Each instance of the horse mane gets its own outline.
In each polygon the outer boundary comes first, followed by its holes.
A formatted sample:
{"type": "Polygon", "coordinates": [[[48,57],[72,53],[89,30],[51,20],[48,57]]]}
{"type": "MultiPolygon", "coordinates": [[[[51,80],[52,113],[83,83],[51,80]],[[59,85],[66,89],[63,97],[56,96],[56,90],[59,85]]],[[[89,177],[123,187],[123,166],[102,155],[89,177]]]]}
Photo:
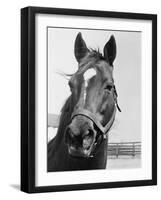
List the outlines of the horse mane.
{"type": "Polygon", "coordinates": [[[90,57],[93,57],[97,59],[105,59],[101,52],[100,53],[100,49],[99,48],[95,49],[97,48],[90,48],[90,57]]]}
{"type": "Polygon", "coordinates": [[[83,68],[88,62],[90,60],[93,58],[93,62],[97,62],[99,60],[105,60],[104,56],[101,54],[103,53],[101,53],[99,48],[96,49],[90,48],[90,50],[87,56],[81,61],[78,71],[70,74],[68,73],[63,72],[61,71],[62,72],[57,72],[58,74],[62,76],[66,79],[69,80],[71,76],[72,77],[75,73],[79,74],[82,73],[83,69],[83,68]]]}

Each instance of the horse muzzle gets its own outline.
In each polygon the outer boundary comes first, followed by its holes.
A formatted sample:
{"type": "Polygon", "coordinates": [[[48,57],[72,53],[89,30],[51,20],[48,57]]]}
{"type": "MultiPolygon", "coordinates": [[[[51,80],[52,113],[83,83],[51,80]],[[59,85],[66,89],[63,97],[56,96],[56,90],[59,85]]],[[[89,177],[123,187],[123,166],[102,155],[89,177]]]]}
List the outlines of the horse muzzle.
{"type": "Polygon", "coordinates": [[[78,125],[74,124],[73,123],[68,126],[66,130],[65,139],[66,145],[67,143],[68,151],[69,155],[73,157],[84,158],[86,158],[91,157],[91,153],[93,149],[94,145],[96,141],[96,131],[88,125],[87,120],[84,126],[84,123],[81,127],[79,126],[78,128],[78,125]]]}

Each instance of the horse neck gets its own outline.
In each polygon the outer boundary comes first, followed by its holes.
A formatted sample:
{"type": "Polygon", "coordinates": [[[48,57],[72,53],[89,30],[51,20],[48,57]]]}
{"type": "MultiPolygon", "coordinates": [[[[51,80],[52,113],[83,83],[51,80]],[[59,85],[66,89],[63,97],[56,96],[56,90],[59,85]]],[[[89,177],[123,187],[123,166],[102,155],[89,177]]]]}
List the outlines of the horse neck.
{"type": "Polygon", "coordinates": [[[62,109],[61,115],[60,118],[58,130],[57,134],[56,139],[61,142],[63,140],[66,128],[70,121],[72,112],[73,109],[71,105],[72,105],[72,102],[71,95],[67,100],[62,109]]]}

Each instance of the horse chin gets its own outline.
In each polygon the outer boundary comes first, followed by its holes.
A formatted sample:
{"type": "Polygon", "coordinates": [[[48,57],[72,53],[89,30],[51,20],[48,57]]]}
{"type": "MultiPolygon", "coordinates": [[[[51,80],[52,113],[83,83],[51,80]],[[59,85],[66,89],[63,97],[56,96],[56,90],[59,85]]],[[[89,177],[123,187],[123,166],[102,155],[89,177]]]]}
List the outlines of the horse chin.
{"type": "Polygon", "coordinates": [[[88,158],[92,157],[91,154],[93,147],[93,145],[91,145],[89,149],[84,149],[83,147],[79,147],[77,148],[74,146],[70,145],[70,147],[68,144],[68,152],[71,157],[78,158],[88,158]]]}

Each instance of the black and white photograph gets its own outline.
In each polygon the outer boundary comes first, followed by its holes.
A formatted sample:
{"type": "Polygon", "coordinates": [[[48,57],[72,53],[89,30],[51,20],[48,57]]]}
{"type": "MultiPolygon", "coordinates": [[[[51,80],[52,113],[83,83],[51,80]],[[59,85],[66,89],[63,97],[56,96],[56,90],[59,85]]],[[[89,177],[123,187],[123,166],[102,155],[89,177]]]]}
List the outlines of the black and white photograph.
{"type": "Polygon", "coordinates": [[[141,168],[141,33],[140,31],[134,31],[82,29],[51,27],[47,27],[48,60],[48,143],[47,160],[48,172],[61,171],[85,170],[102,169],[111,170],[137,168],[141,168]]]}
{"type": "Polygon", "coordinates": [[[156,80],[157,76],[156,67],[156,15],[127,13],[47,8],[31,7],[22,9],[22,74],[22,107],[21,170],[22,190],[26,192],[37,192],[94,189],[148,185],[156,185],[156,138],[156,122],[157,118],[156,107],[156,80]]]}

